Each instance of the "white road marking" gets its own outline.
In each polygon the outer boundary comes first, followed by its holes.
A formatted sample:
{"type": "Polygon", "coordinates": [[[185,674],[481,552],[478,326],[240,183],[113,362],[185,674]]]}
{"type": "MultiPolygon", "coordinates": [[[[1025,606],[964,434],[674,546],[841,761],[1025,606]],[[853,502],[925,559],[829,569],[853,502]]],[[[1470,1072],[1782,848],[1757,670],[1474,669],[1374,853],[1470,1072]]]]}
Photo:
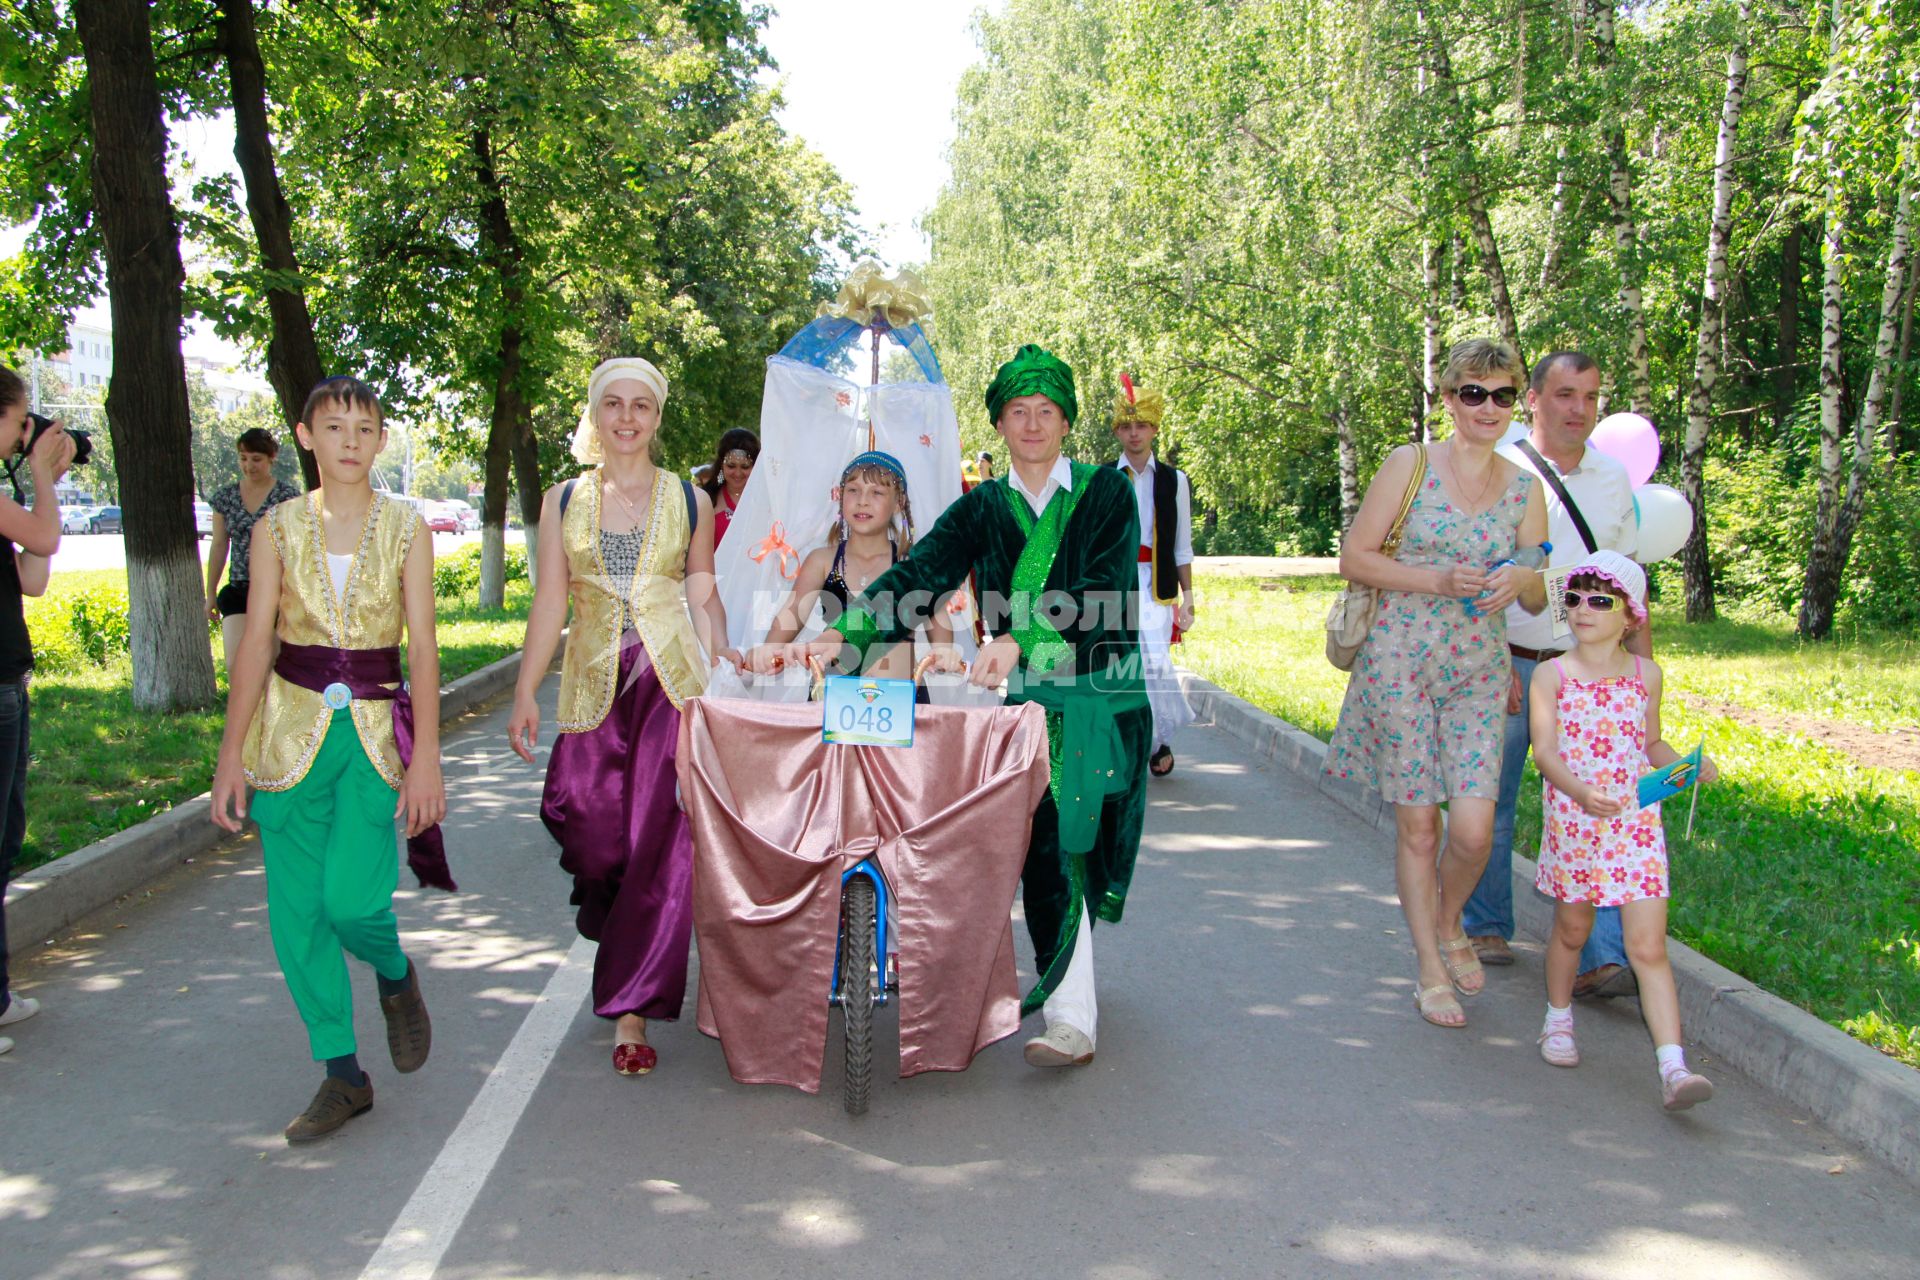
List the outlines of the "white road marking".
{"type": "Polygon", "coordinates": [[[362,1272],[360,1280],[431,1280],[497,1161],[589,991],[595,943],[577,938],[462,1118],[362,1272]]]}

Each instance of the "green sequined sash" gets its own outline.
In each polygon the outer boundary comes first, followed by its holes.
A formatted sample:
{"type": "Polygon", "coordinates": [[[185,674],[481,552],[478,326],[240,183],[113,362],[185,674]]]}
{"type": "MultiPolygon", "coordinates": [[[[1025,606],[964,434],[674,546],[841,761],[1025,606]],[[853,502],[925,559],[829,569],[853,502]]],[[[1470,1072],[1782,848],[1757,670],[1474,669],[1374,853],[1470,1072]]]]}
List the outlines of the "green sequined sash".
{"type": "Polygon", "coordinates": [[[1017,613],[1011,633],[1026,656],[1029,670],[1045,675],[1073,656],[1073,649],[1039,606],[1048,576],[1059,551],[1066,527],[1087,485],[1087,474],[1093,470],[1071,462],[1073,487],[1057,489],[1038,518],[1033,514],[1030,503],[1004,476],[999,482],[1026,542],[1012,574],[1011,587],[1017,601],[1024,604],[1024,618],[1017,613]]]}

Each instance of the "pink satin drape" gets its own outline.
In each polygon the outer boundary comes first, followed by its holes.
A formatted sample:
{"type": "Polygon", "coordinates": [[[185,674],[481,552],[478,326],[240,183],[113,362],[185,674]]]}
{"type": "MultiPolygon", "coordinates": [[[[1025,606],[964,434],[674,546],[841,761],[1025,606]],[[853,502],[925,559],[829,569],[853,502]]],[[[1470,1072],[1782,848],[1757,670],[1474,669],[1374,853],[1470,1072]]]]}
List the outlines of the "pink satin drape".
{"type": "Polygon", "coordinates": [[[821,742],[821,707],[697,697],[683,709],[677,771],[695,842],[693,910],[700,965],[698,1026],[720,1040],[733,1078],[744,1083],[780,1083],[817,1093],[824,1060],[842,873],[866,856],[877,856],[892,893],[899,980],[900,1075],[965,1069],[979,1049],[1016,1031],[1021,1016],[1010,919],[1033,816],[1049,782],[1044,715],[1033,705],[979,709],[919,707],[913,748],[834,747],[821,742]]]}

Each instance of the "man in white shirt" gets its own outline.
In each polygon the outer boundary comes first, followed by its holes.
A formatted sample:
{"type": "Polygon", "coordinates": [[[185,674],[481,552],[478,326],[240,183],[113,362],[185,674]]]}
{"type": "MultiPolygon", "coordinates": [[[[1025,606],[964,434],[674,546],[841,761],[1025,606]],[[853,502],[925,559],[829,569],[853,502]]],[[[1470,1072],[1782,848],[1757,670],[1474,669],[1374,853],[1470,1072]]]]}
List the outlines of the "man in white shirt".
{"type": "MultiPolygon", "coordinates": [[[[1548,567],[1574,565],[1594,550],[1607,549],[1632,557],[1638,540],[1631,479],[1621,463],[1586,446],[1597,420],[1601,370],[1591,358],[1577,351],[1557,351],[1541,359],[1532,370],[1527,398],[1532,428],[1527,436],[1502,445],[1498,453],[1546,483],[1551,551],[1548,567]]],[[[1513,670],[1499,792],[1488,864],[1464,911],[1463,924],[1483,964],[1513,964],[1509,943],[1514,930],[1511,865],[1516,804],[1529,748],[1527,693],[1536,665],[1574,647],[1568,633],[1555,631],[1553,589],[1549,587],[1549,608],[1536,616],[1514,606],[1508,609],[1507,630],[1513,670]]],[[[1617,908],[1600,909],[1582,959],[1574,994],[1604,996],[1634,994],[1632,971],[1627,965],[1617,908]]],[[[1651,657],[1651,627],[1632,632],[1625,643],[1630,651],[1651,657]]]]}
{"type": "Polygon", "coordinates": [[[1187,474],[1155,459],[1154,444],[1165,407],[1164,396],[1155,390],[1139,391],[1123,374],[1123,390],[1115,400],[1113,432],[1124,453],[1116,465],[1133,484],[1139,515],[1139,626],[1142,672],[1152,709],[1154,748],[1148,765],[1153,776],[1165,777],[1176,763],[1170,745],[1172,735],[1195,718],[1174,674],[1170,649],[1178,634],[1192,630],[1195,614],[1192,579],[1191,490],[1187,474]]]}

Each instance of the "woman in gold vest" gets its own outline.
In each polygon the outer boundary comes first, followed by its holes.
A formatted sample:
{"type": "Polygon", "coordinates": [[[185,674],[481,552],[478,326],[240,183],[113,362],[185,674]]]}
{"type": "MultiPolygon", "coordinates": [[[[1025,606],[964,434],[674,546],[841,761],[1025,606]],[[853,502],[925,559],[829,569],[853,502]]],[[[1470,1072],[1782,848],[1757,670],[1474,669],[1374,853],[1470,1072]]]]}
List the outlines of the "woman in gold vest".
{"type": "Polygon", "coordinates": [[[677,1019],[684,997],[690,941],[692,848],[687,822],[675,799],[675,758],[681,705],[705,689],[710,653],[739,667],[741,655],[726,646],[726,623],[713,580],[714,515],[707,495],[656,466],[652,456],[668,384],[645,359],[621,357],[596,367],[574,444],[575,457],[594,468],[546,492],[539,530],[537,583],[508,732],[512,748],[530,763],[540,718],[535,696],[572,611],[541,817],[561,847],[561,867],[573,875],[579,933],[599,942],[593,985],[594,1012],[615,1021],[614,1068],[620,1075],[645,1075],[658,1060],[645,1035],[646,1019],[677,1019]]]}

